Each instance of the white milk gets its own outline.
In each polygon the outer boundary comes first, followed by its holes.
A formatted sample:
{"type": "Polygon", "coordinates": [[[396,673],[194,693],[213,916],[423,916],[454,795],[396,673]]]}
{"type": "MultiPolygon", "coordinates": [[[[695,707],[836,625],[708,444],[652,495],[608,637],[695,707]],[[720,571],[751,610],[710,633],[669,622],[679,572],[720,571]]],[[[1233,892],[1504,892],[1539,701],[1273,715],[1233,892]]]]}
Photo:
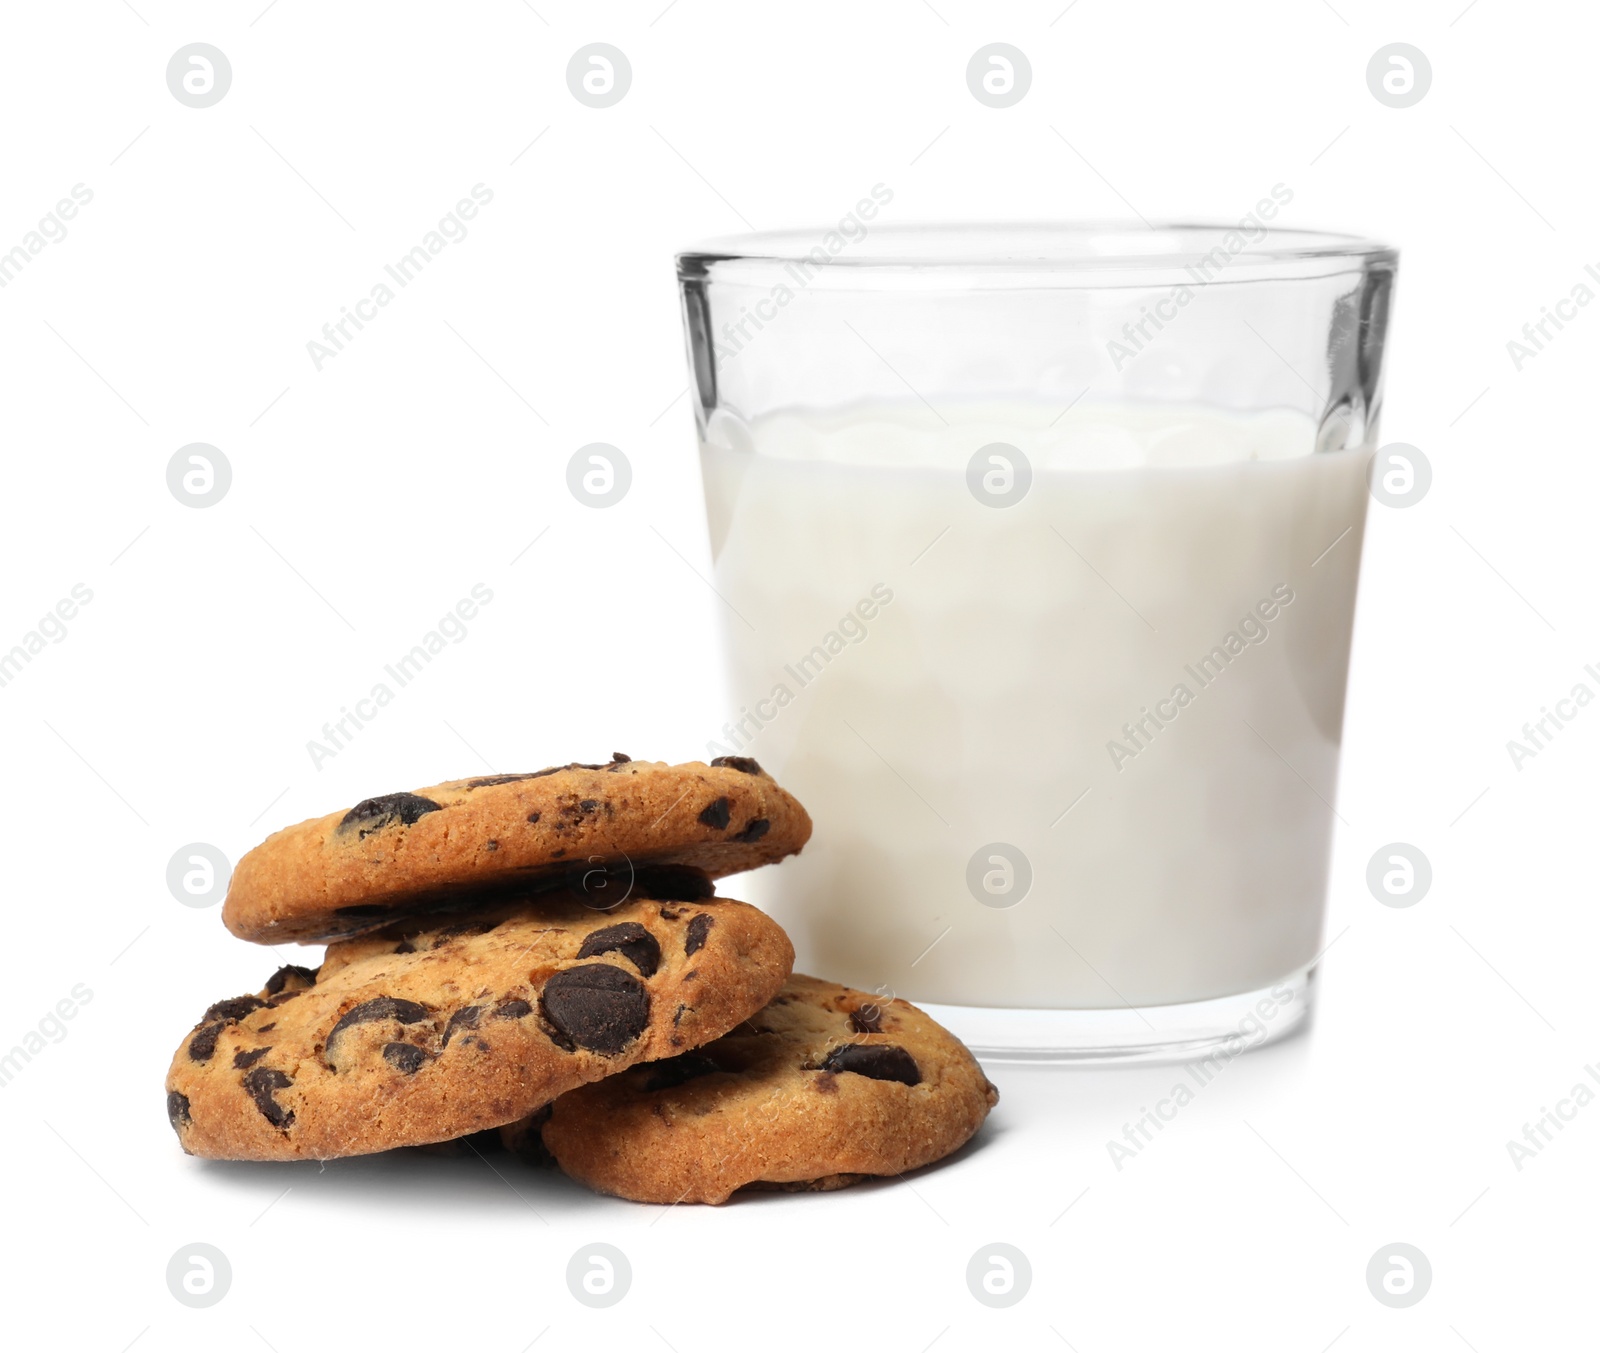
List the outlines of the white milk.
{"type": "Polygon", "coordinates": [[[1234,416],[1183,408],[1059,410],[912,405],[764,418],[750,427],[718,414],[701,449],[718,590],[725,599],[737,714],[710,749],[757,756],[812,812],[816,832],[800,858],[750,877],[751,890],[790,931],[802,970],[939,1004],[1106,1009],[1202,1000],[1269,986],[1311,962],[1319,947],[1352,614],[1367,497],[1367,450],[1309,453],[1315,429],[1301,414],[1234,416]],[[1033,465],[1031,492],[1009,509],[981,505],[967,486],[968,458],[990,441],[1019,446],[1033,465]],[[979,851],[994,842],[1018,849],[1033,877],[1023,897],[1016,857],[979,851]]]}

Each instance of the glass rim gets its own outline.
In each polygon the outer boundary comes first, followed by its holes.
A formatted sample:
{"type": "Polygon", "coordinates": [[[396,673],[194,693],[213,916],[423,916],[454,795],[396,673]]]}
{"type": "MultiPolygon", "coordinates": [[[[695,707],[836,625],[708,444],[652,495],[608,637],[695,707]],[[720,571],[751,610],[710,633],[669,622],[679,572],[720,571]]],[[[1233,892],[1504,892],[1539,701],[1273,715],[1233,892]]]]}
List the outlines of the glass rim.
{"type": "Polygon", "coordinates": [[[957,287],[964,289],[1035,287],[1046,289],[1167,285],[1205,285],[1314,278],[1397,265],[1398,250],[1373,238],[1347,233],[1266,224],[1255,217],[1234,221],[1148,223],[1121,221],[871,225],[852,215],[833,227],[755,232],[707,240],[676,253],[679,280],[721,280],[758,285],[765,281],[854,290],[957,287]]]}

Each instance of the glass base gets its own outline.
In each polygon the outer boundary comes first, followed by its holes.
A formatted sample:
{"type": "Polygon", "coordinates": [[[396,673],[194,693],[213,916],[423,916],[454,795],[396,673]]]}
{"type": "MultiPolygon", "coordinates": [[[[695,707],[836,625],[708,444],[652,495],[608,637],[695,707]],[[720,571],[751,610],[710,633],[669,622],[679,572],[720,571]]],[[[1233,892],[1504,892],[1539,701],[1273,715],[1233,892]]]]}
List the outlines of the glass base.
{"type": "Polygon", "coordinates": [[[1304,968],[1268,988],[1203,1001],[1140,1008],[1100,1009],[1026,1009],[918,1003],[929,1015],[961,1038],[981,1061],[1003,1063],[1082,1063],[1163,1062],[1197,1060],[1220,1054],[1226,1059],[1284,1038],[1308,1023],[1312,1008],[1315,967],[1304,968]]]}

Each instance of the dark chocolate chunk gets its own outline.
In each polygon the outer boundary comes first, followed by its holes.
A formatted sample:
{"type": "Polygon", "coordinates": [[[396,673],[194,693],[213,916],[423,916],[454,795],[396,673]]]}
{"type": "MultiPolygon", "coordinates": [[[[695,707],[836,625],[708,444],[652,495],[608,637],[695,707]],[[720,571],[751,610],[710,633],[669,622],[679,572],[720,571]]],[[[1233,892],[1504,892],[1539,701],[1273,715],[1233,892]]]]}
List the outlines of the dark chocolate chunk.
{"type": "Polygon", "coordinates": [[[342,832],[358,827],[360,840],[396,821],[406,826],[414,825],[424,814],[442,810],[443,805],[408,791],[374,797],[360,802],[341,819],[337,830],[342,832]]]}
{"type": "Polygon", "coordinates": [[[502,774],[470,780],[465,787],[469,791],[478,788],[496,786],[536,778],[531,774],[502,774]]]}
{"type": "Polygon", "coordinates": [[[868,1004],[860,1007],[850,1013],[850,1022],[852,1030],[857,1033],[868,1034],[881,1032],[882,1011],[876,1004],[868,1004]]]}
{"type": "Polygon", "coordinates": [[[698,821],[705,826],[721,831],[728,826],[731,814],[730,800],[723,795],[710,803],[698,814],[698,821]]]}
{"type": "Polygon", "coordinates": [[[214,1055],[219,1035],[225,1026],[221,1021],[201,1028],[192,1038],[188,1047],[188,1054],[191,1060],[199,1062],[208,1061],[214,1055]]]}
{"type": "Polygon", "coordinates": [[[526,821],[531,824],[536,824],[541,820],[542,813],[536,810],[528,814],[526,821]]]}
{"type": "Polygon", "coordinates": [[[176,1133],[191,1122],[189,1099],[180,1092],[172,1091],[167,1094],[166,1105],[169,1122],[176,1133]]]}
{"type": "Polygon", "coordinates": [[[585,938],[577,954],[580,959],[591,958],[601,954],[615,952],[620,953],[631,961],[642,976],[648,978],[658,970],[661,954],[659,943],[653,935],[638,922],[624,922],[595,931],[585,938]]]}
{"type": "Polygon", "coordinates": [[[272,1031],[276,1028],[276,1021],[259,1026],[257,1033],[264,1033],[272,1031]]]}
{"type": "Polygon", "coordinates": [[[645,1030],[649,1017],[649,996],[641,981],[621,968],[610,964],[592,964],[555,973],[546,983],[540,999],[541,1012],[558,1033],[578,1046],[608,1055],[618,1053],[645,1030]]]}
{"type": "Polygon", "coordinates": [[[691,866],[675,864],[638,865],[634,871],[635,888],[641,895],[660,901],[696,901],[708,899],[714,895],[715,883],[704,871],[691,866]]]}
{"type": "Polygon", "coordinates": [[[203,1018],[205,1022],[220,1020],[230,1022],[239,1020],[254,1010],[266,1005],[264,1001],[252,995],[246,995],[216,1002],[208,1008],[203,1018]]]}
{"type": "Polygon", "coordinates": [[[714,923],[714,917],[705,913],[697,913],[688,923],[685,939],[685,956],[691,956],[704,947],[710,930],[714,923]]]}
{"type": "Polygon", "coordinates": [[[756,759],[740,756],[720,756],[713,759],[709,764],[714,767],[724,767],[752,775],[762,775],[762,769],[756,759]]]}
{"type": "Polygon", "coordinates": [[[317,977],[317,971],[300,965],[285,965],[277,970],[266,982],[265,989],[269,996],[281,993],[290,979],[297,979],[306,986],[314,985],[317,977]]]}
{"type": "Polygon", "coordinates": [[[612,764],[607,768],[613,770],[622,765],[631,762],[632,758],[626,754],[618,752],[614,752],[612,756],[612,764]]]}
{"type": "Polygon", "coordinates": [[[599,807],[599,801],[592,799],[584,799],[579,802],[578,808],[581,812],[586,814],[594,812],[599,807]]]}
{"type": "Polygon", "coordinates": [[[416,1074],[427,1057],[423,1049],[412,1044],[400,1042],[390,1042],[383,1049],[383,1055],[386,1061],[406,1075],[416,1074]]]}
{"type": "Polygon", "coordinates": [[[832,1072],[849,1072],[884,1081],[895,1081],[911,1087],[921,1082],[920,1070],[911,1055],[902,1047],[880,1044],[845,1044],[831,1050],[823,1061],[821,1069],[832,1072]]]}
{"type": "Polygon", "coordinates": [[[708,1057],[700,1053],[690,1052],[649,1065],[643,1087],[647,1093],[675,1087],[702,1076],[720,1071],[720,1067],[708,1057]]]}
{"type": "Polygon", "coordinates": [[[429,1018],[429,1011],[420,1004],[406,1000],[389,997],[379,997],[357,1005],[345,1013],[330,1030],[325,1041],[325,1050],[331,1050],[334,1041],[345,1029],[361,1023],[392,1019],[403,1024],[417,1023],[429,1018]]]}
{"type": "Polygon", "coordinates": [[[441,1048],[448,1046],[453,1035],[460,1029],[476,1029],[484,1007],[477,1005],[471,1005],[460,1009],[454,1012],[447,1023],[441,1042],[441,1048]]]}
{"type": "Polygon", "coordinates": [[[528,1001],[515,998],[502,1001],[491,1013],[492,1018],[505,1019],[511,1019],[524,1017],[532,1012],[533,1007],[528,1001]]]}
{"type": "Polygon", "coordinates": [[[246,1069],[252,1066],[271,1050],[270,1045],[250,1050],[241,1049],[234,1054],[233,1065],[235,1069],[246,1069]]]}
{"type": "Polygon", "coordinates": [[[770,823],[768,819],[758,818],[752,820],[746,825],[745,829],[730,839],[743,843],[753,843],[766,835],[770,828],[770,823]]]}
{"type": "Polygon", "coordinates": [[[261,1112],[273,1126],[286,1129],[294,1123],[295,1115],[293,1111],[285,1109],[273,1099],[273,1091],[289,1088],[293,1082],[287,1074],[274,1068],[258,1067],[247,1073],[243,1080],[243,1085],[261,1112]]]}

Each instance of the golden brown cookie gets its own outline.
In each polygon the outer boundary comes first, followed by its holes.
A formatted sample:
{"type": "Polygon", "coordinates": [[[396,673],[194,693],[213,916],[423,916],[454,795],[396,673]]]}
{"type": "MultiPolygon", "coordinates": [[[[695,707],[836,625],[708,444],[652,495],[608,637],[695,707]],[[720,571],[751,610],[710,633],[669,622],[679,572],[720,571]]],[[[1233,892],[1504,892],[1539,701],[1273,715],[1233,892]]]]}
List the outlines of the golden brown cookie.
{"type": "Polygon", "coordinates": [[[271,944],[348,938],[420,910],[472,904],[477,891],[546,880],[597,889],[625,890],[634,870],[660,864],[690,866],[717,878],[772,863],[798,851],[810,836],[811,821],[802,807],[749,758],[733,757],[676,765],[633,761],[618,753],[609,764],[554,767],[529,774],[481,777],[368,799],[352,808],[280,830],[243,856],[233,872],[223,910],[226,927],[240,938],[271,944]]]}
{"type": "Polygon", "coordinates": [[[647,1060],[669,1057],[718,1037],[761,1008],[778,992],[792,965],[793,950],[780,926],[753,907],[730,900],[665,901],[636,894],[609,911],[595,911],[580,895],[551,893],[466,918],[436,918],[331,946],[320,970],[281,968],[261,993],[215,1003],[176,1050],[166,1083],[169,1118],[187,1153],[226,1159],[331,1158],[457,1138],[527,1116],[562,1092],[647,1060]]]}
{"type": "Polygon", "coordinates": [[[602,1192],[649,1203],[723,1202],[737,1189],[753,1187],[830,1190],[873,1176],[896,1175],[941,1159],[975,1134],[999,1095],[963,1044],[917,1008],[900,999],[881,1004],[866,993],[796,974],[764,1010],[712,1044],[659,1063],[639,1066],[559,1097],[542,1126],[542,1142],[564,1171],[602,1192]]]}

